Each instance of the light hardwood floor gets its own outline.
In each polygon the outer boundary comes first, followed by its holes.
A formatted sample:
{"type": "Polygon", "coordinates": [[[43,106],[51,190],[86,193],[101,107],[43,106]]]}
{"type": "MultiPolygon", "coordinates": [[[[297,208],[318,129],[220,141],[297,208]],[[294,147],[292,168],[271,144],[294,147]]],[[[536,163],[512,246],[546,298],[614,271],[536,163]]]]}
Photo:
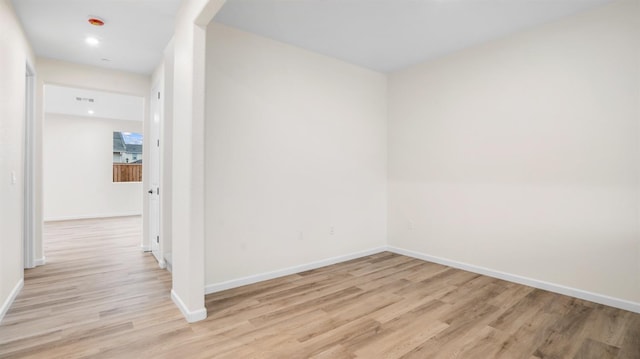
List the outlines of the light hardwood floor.
{"type": "Polygon", "coordinates": [[[384,253],[207,296],[208,319],[199,323],[187,324],[169,298],[171,275],[158,267],[151,255],[140,252],[140,217],[125,218],[47,223],[45,228],[47,265],[26,271],[25,286],[0,326],[0,358],[292,358],[633,358],[640,359],[640,315],[390,253],[384,253]]]}

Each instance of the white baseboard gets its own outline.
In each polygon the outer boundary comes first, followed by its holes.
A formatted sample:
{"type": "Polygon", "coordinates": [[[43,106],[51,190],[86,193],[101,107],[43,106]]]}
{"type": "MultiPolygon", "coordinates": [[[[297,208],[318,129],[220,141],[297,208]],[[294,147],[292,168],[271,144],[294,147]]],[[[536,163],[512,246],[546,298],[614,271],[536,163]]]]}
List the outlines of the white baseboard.
{"type": "Polygon", "coordinates": [[[143,252],[151,252],[151,246],[145,245],[141,245],[140,247],[143,252]]]}
{"type": "Polygon", "coordinates": [[[204,307],[194,311],[190,311],[181,299],[173,289],[171,291],[171,297],[173,301],[180,310],[188,322],[191,323],[199,321],[206,319],[207,315],[207,311],[204,307]]]}
{"type": "Polygon", "coordinates": [[[42,258],[36,259],[35,259],[34,264],[37,268],[37,266],[41,266],[46,264],[46,258],[44,255],[42,258]]]}
{"type": "Polygon", "coordinates": [[[321,260],[301,265],[281,269],[240,278],[218,283],[210,284],[205,286],[205,294],[209,294],[221,291],[246,285],[306,271],[346,261],[374,254],[386,251],[388,247],[384,246],[375,248],[321,260]]]}
{"type": "Polygon", "coordinates": [[[535,279],[507,273],[483,267],[434,256],[414,251],[404,249],[392,246],[388,246],[387,250],[394,253],[399,254],[464,270],[528,286],[553,292],[609,306],[622,309],[640,314],[640,303],[630,301],[561,285],[535,279]]]}
{"type": "Polygon", "coordinates": [[[597,303],[633,312],[640,313],[640,303],[591,292],[558,284],[508,273],[470,264],[391,246],[383,246],[368,250],[330,258],[301,265],[249,276],[214,284],[205,285],[205,294],[209,294],[280,277],[318,268],[370,255],[386,251],[452,267],[532,287],[597,303]]]}
{"type": "Polygon", "coordinates": [[[24,280],[20,279],[8,296],[5,300],[0,308],[0,323],[13,303],[15,299],[23,287],[24,285],[24,280]]]}
{"type": "Polygon", "coordinates": [[[106,218],[123,217],[141,216],[143,213],[136,212],[134,213],[122,213],[100,214],[81,215],[61,216],[56,216],[44,218],[44,222],[64,221],[71,220],[94,219],[106,218]]]}

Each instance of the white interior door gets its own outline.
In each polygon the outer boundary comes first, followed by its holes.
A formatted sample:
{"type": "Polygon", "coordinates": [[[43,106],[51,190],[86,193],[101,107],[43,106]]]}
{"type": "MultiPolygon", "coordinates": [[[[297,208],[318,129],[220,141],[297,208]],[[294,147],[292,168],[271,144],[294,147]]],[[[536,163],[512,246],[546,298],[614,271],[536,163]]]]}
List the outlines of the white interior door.
{"type": "Polygon", "coordinates": [[[149,231],[151,247],[152,252],[158,261],[161,267],[164,267],[164,260],[162,257],[160,231],[160,140],[160,126],[162,119],[162,109],[160,97],[161,95],[157,87],[152,91],[151,108],[150,138],[147,147],[149,150],[149,174],[150,178],[148,191],[149,211],[149,231]]]}

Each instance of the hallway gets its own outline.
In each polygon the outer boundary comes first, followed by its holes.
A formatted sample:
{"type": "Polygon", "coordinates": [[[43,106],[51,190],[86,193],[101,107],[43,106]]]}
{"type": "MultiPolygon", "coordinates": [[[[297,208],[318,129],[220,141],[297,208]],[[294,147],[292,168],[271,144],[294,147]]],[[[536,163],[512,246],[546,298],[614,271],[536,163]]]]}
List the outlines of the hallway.
{"type": "Polygon", "coordinates": [[[115,218],[51,222],[45,223],[45,251],[47,258],[47,265],[25,271],[25,285],[0,326],[0,358],[23,357],[45,358],[94,356],[99,353],[105,357],[127,357],[132,349],[126,344],[133,344],[138,349],[161,343],[163,333],[170,333],[174,337],[178,328],[190,330],[182,315],[170,299],[171,279],[170,273],[159,268],[153,256],[140,250],[141,225],[142,219],[136,216],[115,218]]]}

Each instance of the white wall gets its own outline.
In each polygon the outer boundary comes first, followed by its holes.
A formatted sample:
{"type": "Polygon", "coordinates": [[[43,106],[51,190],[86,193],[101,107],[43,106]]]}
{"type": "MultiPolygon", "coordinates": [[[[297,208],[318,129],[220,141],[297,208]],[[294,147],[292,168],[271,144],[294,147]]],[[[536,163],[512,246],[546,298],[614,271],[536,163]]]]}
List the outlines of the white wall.
{"type": "Polygon", "coordinates": [[[0,320],[2,319],[14,296],[19,291],[23,278],[23,240],[24,170],[23,159],[24,155],[25,97],[25,75],[27,62],[34,65],[34,56],[18,21],[12,6],[8,0],[0,0],[0,320]],[[15,174],[15,184],[12,180],[12,173],[15,174]]]}
{"type": "Polygon", "coordinates": [[[220,9],[226,0],[186,0],[181,2],[181,6],[176,17],[176,25],[173,41],[173,47],[167,55],[173,54],[173,90],[172,171],[172,252],[173,256],[172,287],[171,295],[174,302],[190,322],[206,319],[207,311],[204,305],[204,216],[204,152],[205,88],[206,27],[214,16],[220,9]]]}
{"type": "Polygon", "coordinates": [[[640,14],[637,1],[615,4],[390,74],[389,83],[389,242],[392,246],[630,301],[640,302],[639,174],[640,66],[640,14]]]}
{"type": "Polygon", "coordinates": [[[143,122],[54,114],[46,114],[44,123],[43,150],[44,200],[44,220],[54,220],[80,218],[91,218],[142,214],[143,188],[141,182],[127,182],[113,183],[112,178],[112,158],[113,132],[117,131],[142,133],[143,122]]]}
{"type": "Polygon", "coordinates": [[[206,154],[205,228],[206,238],[206,283],[210,285],[383,246],[386,241],[386,78],[381,74],[212,22],[207,31],[206,154]]]}

